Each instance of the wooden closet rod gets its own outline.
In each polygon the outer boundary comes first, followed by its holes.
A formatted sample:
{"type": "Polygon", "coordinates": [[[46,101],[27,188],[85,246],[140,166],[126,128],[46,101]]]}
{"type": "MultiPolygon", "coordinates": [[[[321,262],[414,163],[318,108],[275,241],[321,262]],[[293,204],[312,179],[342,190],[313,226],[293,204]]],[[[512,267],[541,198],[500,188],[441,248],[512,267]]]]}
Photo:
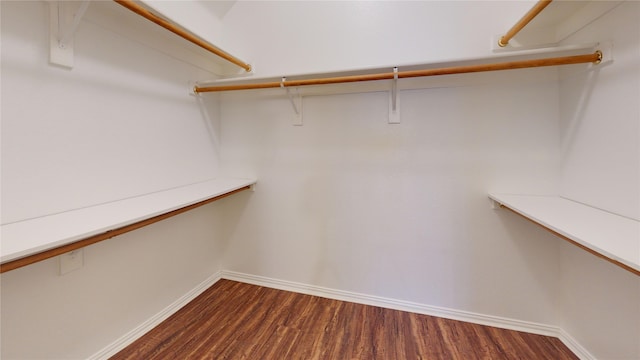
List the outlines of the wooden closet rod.
{"type": "Polygon", "coordinates": [[[503,36],[499,39],[498,44],[501,47],[505,47],[512,38],[519,32],[534,18],[547,6],[551,3],[552,0],[539,0],[510,30],[503,36]]]}
{"type": "Polygon", "coordinates": [[[230,54],[222,50],[194,35],[185,29],[153,13],[141,5],[131,0],[113,0],[117,3],[143,17],[157,24],[190,42],[242,68],[247,72],[250,72],[252,68],[251,65],[246,63],[230,54]]]}
{"type": "Polygon", "coordinates": [[[54,248],[35,254],[0,264],[0,273],[6,272],[60,255],[82,248],[143,227],[180,214],[242,191],[251,189],[250,185],[243,187],[187,206],[144,220],[99,234],[91,236],[81,240],[54,248]]]}
{"type": "MultiPolygon", "coordinates": [[[[407,78],[455,74],[504,70],[551,66],[584,63],[599,63],[602,59],[602,51],[597,51],[590,54],[529,60],[513,61],[509,62],[440,68],[399,72],[397,74],[398,78],[407,78]]],[[[298,86],[331,84],[394,79],[394,72],[373,74],[298,80],[288,80],[281,82],[271,82],[250,84],[224,85],[195,87],[194,92],[199,93],[254,89],[277,88],[283,86],[298,86]]]]}

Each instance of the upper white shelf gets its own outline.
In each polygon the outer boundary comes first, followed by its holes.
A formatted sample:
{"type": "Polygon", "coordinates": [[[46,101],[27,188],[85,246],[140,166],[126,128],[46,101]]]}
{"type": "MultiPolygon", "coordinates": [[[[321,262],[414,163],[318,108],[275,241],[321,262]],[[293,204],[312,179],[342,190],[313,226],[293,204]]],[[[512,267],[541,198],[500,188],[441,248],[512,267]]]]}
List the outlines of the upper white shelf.
{"type": "MultiPolygon", "coordinates": [[[[593,42],[592,43],[572,44],[566,45],[487,54],[483,56],[442,60],[428,63],[418,63],[392,64],[385,66],[375,66],[364,68],[338,70],[329,72],[256,76],[252,75],[224,78],[206,81],[200,81],[196,84],[198,88],[257,85],[261,89],[270,87],[274,84],[279,85],[284,78],[289,84],[312,79],[324,79],[344,77],[366,76],[392,72],[395,66],[400,73],[436,69],[493,64],[568,56],[583,55],[600,49],[601,44],[593,42]]],[[[357,81],[338,84],[331,83],[313,86],[303,86],[287,85],[287,87],[295,87],[300,96],[360,92],[388,91],[390,87],[388,80],[379,80],[377,81],[357,81]]],[[[429,87],[450,86],[453,79],[448,76],[418,77],[404,78],[397,85],[397,90],[420,89],[429,87]]],[[[465,74],[468,78],[473,74],[465,74]]],[[[606,57],[603,61],[607,61],[606,57]]]]}
{"type": "MultiPolygon", "coordinates": [[[[159,25],[112,1],[92,1],[82,20],[99,26],[129,39],[179,60],[197,67],[218,76],[234,76],[248,74],[245,70],[204,48],[191,42],[171,31],[163,29],[159,25]]],[[[154,14],[158,13],[158,18],[165,19],[177,28],[198,36],[194,33],[180,20],[155,10],[148,0],[144,4],[152,10],[150,13],[154,14]]],[[[223,52],[228,53],[220,44],[205,40],[212,46],[223,52]]],[[[192,10],[197,3],[185,4],[184,8],[192,10]]],[[[156,1],[152,5],[158,5],[156,1]]],[[[173,4],[174,7],[179,5],[173,4]]]]}
{"type": "Polygon", "coordinates": [[[636,274],[640,275],[640,221],[624,217],[557,196],[489,194],[489,198],[501,205],[543,226],[564,237],[581,245],[636,274]]]}
{"type": "Polygon", "coordinates": [[[255,184],[255,180],[251,179],[231,178],[217,178],[211,180],[158,192],[103,204],[32,219],[3,225],[1,226],[0,251],[0,262],[3,263],[75,242],[83,239],[160,215],[255,184]]]}
{"type": "Polygon", "coordinates": [[[494,47],[494,51],[511,51],[529,47],[549,46],[549,44],[556,44],[560,43],[576,32],[586,26],[624,2],[620,0],[600,1],[580,0],[574,1],[553,1],[534,18],[509,42],[509,46],[502,48],[497,45],[497,41],[503,34],[497,35],[495,39],[492,43],[494,47]]]}

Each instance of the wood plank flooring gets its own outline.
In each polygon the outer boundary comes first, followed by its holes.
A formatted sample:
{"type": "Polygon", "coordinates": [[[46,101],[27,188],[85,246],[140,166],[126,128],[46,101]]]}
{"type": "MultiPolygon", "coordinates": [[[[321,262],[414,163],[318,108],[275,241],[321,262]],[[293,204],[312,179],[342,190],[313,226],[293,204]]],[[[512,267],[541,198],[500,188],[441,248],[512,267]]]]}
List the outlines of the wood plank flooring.
{"type": "Polygon", "coordinates": [[[561,341],[555,338],[496,328],[412,313],[328,299],[273,289],[227,280],[220,280],[186,306],[141,338],[111,358],[116,359],[365,359],[444,359],[449,360],[468,359],[578,359],[561,341]]]}

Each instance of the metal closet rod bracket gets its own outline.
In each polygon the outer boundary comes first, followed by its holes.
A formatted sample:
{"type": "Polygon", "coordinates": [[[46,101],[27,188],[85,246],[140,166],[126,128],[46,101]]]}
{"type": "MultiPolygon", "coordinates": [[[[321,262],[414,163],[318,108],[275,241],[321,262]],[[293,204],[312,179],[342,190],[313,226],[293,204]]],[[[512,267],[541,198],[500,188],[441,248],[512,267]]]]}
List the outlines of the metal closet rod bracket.
{"type": "Polygon", "coordinates": [[[296,89],[296,95],[293,95],[285,83],[286,81],[286,77],[281,77],[280,88],[285,89],[288,97],[293,108],[295,114],[295,118],[292,125],[300,126],[303,124],[302,119],[302,98],[300,94],[296,89]]]}
{"type": "Polygon", "coordinates": [[[393,75],[391,91],[389,93],[390,98],[389,101],[389,113],[388,124],[400,124],[399,98],[397,85],[399,77],[398,67],[397,66],[393,68],[393,75]]]}
{"type": "Polygon", "coordinates": [[[598,49],[596,53],[599,57],[597,61],[594,62],[594,65],[600,65],[602,66],[610,64],[614,61],[613,52],[613,41],[605,41],[598,44],[598,49]]]}

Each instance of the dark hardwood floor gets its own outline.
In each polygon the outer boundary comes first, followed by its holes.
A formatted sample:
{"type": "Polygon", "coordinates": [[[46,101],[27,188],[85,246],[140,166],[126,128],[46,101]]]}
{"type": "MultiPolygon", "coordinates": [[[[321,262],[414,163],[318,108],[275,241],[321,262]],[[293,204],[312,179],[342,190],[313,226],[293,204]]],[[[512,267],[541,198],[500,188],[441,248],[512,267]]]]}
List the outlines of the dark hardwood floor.
{"type": "Polygon", "coordinates": [[[178,312],[116,355],[111,359],[349,359],[537,359],[578,359],[561,341],[555,338],[479,325],[458,321],[305,295],[226,280],[220,280],[178,312]]]}

